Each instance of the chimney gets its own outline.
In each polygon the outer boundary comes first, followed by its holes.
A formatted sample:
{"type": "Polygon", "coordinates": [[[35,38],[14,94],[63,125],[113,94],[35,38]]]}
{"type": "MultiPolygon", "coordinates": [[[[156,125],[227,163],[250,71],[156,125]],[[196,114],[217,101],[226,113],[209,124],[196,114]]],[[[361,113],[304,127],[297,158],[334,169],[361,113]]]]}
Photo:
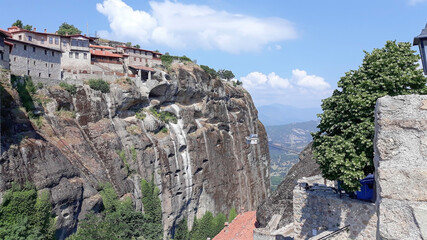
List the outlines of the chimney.
{"type": "Polygon", "coordinates": [[[36,28],[34,26],[33,31],[36,32],[36,28]]]}
{"type": "Polygon", "coordinates": [[[230,223],[226,222],[224,224],[224,232],[228,232],[229,224],[230,223]]]}
{"type": "Polygon", "coordinates": [[[44,29],[44,33],[47,33],[47,29],[44,29]]]}

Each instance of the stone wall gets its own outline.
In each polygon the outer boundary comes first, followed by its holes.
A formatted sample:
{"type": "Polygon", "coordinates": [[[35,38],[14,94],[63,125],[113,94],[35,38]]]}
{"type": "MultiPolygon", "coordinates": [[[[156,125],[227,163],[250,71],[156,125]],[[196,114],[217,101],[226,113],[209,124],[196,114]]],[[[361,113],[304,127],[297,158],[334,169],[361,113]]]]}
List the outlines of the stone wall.
{"type": "Polygon", "coordinates": [[[349,225],[349,230],[340,234],[340,239],[375,239],[376,235],[377,220],[375,204],[352,199],[344,196],[341,199],[338,194],[329,189],[320,190],[306,190],[302,189],[298,186],[296,186],[293,193],[294,225],[294,239],[306,239],[313,236],[313,228],[319,233],[326,231],[333,231],[349,225]]]}
{"type": "Polygon", "coordinates": [[[427,239],[427,114],[427,96],[411,95],[387,97],[380,98],[377,102],[376,110],[375,143],[375,156],[374,160],[376,171],[378,230],[378,238],[383,239],[427,239]]]}
{"type": "Polygon", "coordinates": [[[11,40],[15,45],[10,56],[10,67],[12,74],[19,75],[28,75],[32,77],[48,78],[55,79],[60,79],[61,75],[61,52],[31,44],[28,44],[18,41],[11,40]]]}

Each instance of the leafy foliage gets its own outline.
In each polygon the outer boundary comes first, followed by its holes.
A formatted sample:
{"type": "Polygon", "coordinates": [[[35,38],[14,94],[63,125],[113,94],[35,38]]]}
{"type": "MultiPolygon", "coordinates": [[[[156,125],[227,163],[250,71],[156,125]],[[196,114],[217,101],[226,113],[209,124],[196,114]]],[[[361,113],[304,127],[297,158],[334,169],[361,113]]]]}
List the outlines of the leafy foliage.
{"type": "Polygon", "coordinates": [[[166,123],[172,122],[176,124],[177,122],[177,117],[173,114],[169,112],[163,112],[165,111],[160,112],[155,108],[150,108],[150,112],[153,113],[151,114],[160,120],[166,123]]]}
{"type": "Polygon", "coordinates": [[[56,32],[60,35],[72,35],[81,34],[81,30],[80,30],[73,25],[68,24],[68,23],[65,22],[60,25],[58,31],[56,32]]]}
{"type": "Polygon", "coordinates": [[[236,209],[234,208],[235,207],[231,208],[229,213],[228,216],[228,222],[231,223],[237,215],[236,209]]]}
{"type": "Polygon", "coordinates": [[[221,70],[218,70],[218,74],[220,77],[220,78],[228,80],[232,79],[236,76],[231,72],[233,71],[223,69],[219,69],[221,70]]]}
{"type": "Polygon", "coordinates": [[[73,95],[76,94],[77,89],[76,85],[72,84],[68,84],[64,82],[62,82],[58,85],[62,88],[67,91],[71,94],[73,95]]]}
{"type": "Polygon", "coordinates": [[[88,82],[89,85],[92,89],[100,91],[103,93],[109,93],[110,91],[109,83],[101,79],[90,79],[88,82]]]}
{"type": "Polygon", "coordinates": [[[34,103],[32,96],[36,91],[36,87],[33,82],[32,83],[31,77],[25,76],[21,81],[19,77],[18,77],[14,75],[11,75],[11,81],[13,86],[16,86],[16,89],[20,98],[22,104],[29,115],[31,117],[33,117],[34,103]]]}
{"type": "Polygon", "coordinates": [[[388,41],[383,49],[375,49],[370,53],[366,52],[360,69],[347,72],[337,84],[340,89],[335,90],[332,96],[322,101],[323,113],[318,115],[321,119],[318,132],[313,133],[313,154],[320,166],[324,177],[328,179],[342,181],[344,190],[353,191],[358,189],[360,185],[359,180],[374,171],[373,160],[374,114],[375,103],[378,98],[388,95],[392,96],[416,93],[426,93],[426,80],[418,66],[419,56],[415,55],[410,43],[397,43],[393,41],[388,41]]]}
{"type": "Polygon", "coordinates": [[[142,201],[144,208],[144,212],[145,212],[144,216],[146,221],[144,225],[144,231],[145,235],[144,236],[148,239],[156,240],[157,239],[161,240],[163,236],[162,223],[162,214],[161,203],[159,197],[159,189],[155,185],[153,180],[149,182],[143,179],[141,182],[142,197],[142,201]]]}
{"type": "Polygon", "coordinates": [[[139,49],[140,47],[139,43],[138,45],[137,43],[134,47],[139,49]]]}
{"type": "Polygon", "coordinates": [[[142,108],[137,112],[136,112],[135,116],[137,119],[144,120],[146,116],[145,112],[144,114],[144,109],[142,108]]]}
{"type": "Polygon", "coordinates": [[[128,47],[132,47],[132,43],[131,42],[127,42],[124,44],[128,47]]]}
{"type": "Polygon", "coordinates": [[[181,56],[183,57],[168,55],[170,54],[166,53],[165,54],[161,56],[162,64],[168,67],[172,64],[173,60],[177,60],[184,63],[188,62],[192,62],[192,60],[184,55],[185,56],[181,56]]]}
{"type": "Polygon", "coordinates": [[[212,238],[214,237],[223,229],[226,219],[225,215],[221,213],[214,217],[212,213],[208,211],[207,211],[201,219],[199,219],[195,218],[194,220],[193,227],[190,233],[190,239],[193,240],[212,238]]]}
{"type": "Polygon", "coordinates": [[[49,200],[49,196],[47,192],[43,192],[38,196],[37,192],[34,186],[28,183],[23,186],[12,184],[12,188],[6,192],[2,203],[0,206],[0,239],[16,239],[20,240],[29,239],[54,239],[55,223],[54,219],[51,215],[51,205],[49,200]]]}
{"type": "Polygon", "coordinates": [[[215,69],[213,69],[208,66],[204,65],[200,65],[201,68],[212,78],[217,78],[218,76],[218,74],[215,69]]]}
{"type": "Polygon", "coordinates": [[[92,213],[88,214],[84,220],[79,225],[77,232],[70,237],[71,240],[77,240],[96,239],[100,240],[119,239],[135,239],[141,237],[145,237],[144,230],[145,221],[142,213],[134,210],[130,197],[122,201],[119,200],[117,195],[111,184],[103,184],[100,193],[103,199],[104,209],[101,213],[96,215],[92,213]]]}
{"type": "Polygon", "coordinates": [[[174,240],[189,240],[190,238],[188,227],[187,219],[185,217],[177,226],[174,235],[174,240]]]}
{"type": "Polygon", "coordinates": [[[24,29],[30,31],[34,28],[33,27],[32,25],[23,25],[22,21],[18,19],[18,20],[15,21],[12,25],[12,26],[16,26],[22,29],[24,29]]]}

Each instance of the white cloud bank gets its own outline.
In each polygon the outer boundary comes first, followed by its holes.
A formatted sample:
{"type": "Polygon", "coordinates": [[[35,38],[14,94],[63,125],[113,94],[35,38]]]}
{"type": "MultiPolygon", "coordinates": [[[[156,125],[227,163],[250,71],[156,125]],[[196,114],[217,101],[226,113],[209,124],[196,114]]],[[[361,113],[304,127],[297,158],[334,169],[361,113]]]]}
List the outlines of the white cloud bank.
{"type": "Polygon", "coordinates": [[[275,103],[289,105],[297,107],[319,107],[320,105],[321,99],[331,96],[332,90],[331,85],[324,80],[324,78],[314,75],[309,75],[305,70],[294,69],[296,70],[292,70],[292,74],[291,78],[284,78],[273,72],[267,75],[259,72],[251,72],[246,76],[239,78],[243,83],[243,85],[251,94],[257,106],[273,104],[275,103]]]}
{"type": "Polygon", "coordinates": [[[144,44],[155,43],[160,43],[172,48],[184,49],[188,48],[217,49],[227,52],[235,53],[257,51],[272,43],[278,51],[282,46],[273,43],[298,37],[296,31],[292,23],[282,18],[261,18],[215,10],[208,6],[191,4],[183,4],[176,1],[172,2],[168,0],[161,2],[150,1],[149,4],[151,8],[148,12],[134,9],[121,0],[106,0],[96,4],[97,11],[106,16],[110,24],[111,32],[105,31],[99,31],[100,36],[123,40],[132,39],[144,44]]]}

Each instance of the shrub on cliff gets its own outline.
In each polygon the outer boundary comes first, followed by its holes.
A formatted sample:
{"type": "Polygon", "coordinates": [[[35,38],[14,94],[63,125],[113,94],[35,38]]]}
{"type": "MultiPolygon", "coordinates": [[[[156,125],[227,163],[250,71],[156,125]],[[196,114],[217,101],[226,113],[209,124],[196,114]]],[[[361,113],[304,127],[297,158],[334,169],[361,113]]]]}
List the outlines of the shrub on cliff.
{"type": "Polygon", "coordinates": [[[373,160],[374,114],[375,105],[378,98],[388,95],[392,96],[416,93],[426,94],[426,79],[423,75],[422,70],[418,69],[419,56],[414,54],[409,43],[397,43],[393,41],[388,41],[383,49],[375,49],[370,53],[366,52],[362,64],[358,70],[352,70],[346,73],[337,84],[339,88],[333,92],[332,96],[322,101],[323,113],[319,114],[321,120],[318,126],[319,131],[313,134],[313,154],[319,165],[325,178],[342,181],[342,186],[345,190],[352,191],[359,189],[360,185],[359,180],[374,171],[373,160]]]}
{"type": "Polygon", "coordinates": [[[90,79],[88,82],[89,85],[92,89],[100,91],[103,93],[109,93],[110,91],[109,83],[101,79],[90,79]]]}
{"type": "Polygon", "coordinates": [[[51,214],[52,209],[48,193],[43,191],[39,196],[33,185],[27,183],[23,187],[13,184],[11,189],[7,191],[0,206],[0,239],[54,239],[55,223],[54,219],[51,214]]]}
{"type": "Polygon", "coordinates": [[[217,78],[218,76],[218,74],[216,70],[211,68],[208,66],[204,65],[200,65],[201,68],[212,78],[217,78]]]}
{"type": "Polygon", "coordinates": [[[58,85],[62,88],[67,91],[71,94],[73,95],[76,94],[77,89],[76,85],[72,84],[68,84],[64,82],[62,82],[58,85]]]}
{"type": "Polygon", "coordinates": [[[143,227],[144,235],[145,238],[154,240],[158,239],[161,240],[163,237],[162,215],[161,202],[159,198],[159,189],[155,185],[153,180],[149,182],[143,179],[141,182],[142,197],[142,201],[144,208],[144,212],[145,223],[143,227]]]}

